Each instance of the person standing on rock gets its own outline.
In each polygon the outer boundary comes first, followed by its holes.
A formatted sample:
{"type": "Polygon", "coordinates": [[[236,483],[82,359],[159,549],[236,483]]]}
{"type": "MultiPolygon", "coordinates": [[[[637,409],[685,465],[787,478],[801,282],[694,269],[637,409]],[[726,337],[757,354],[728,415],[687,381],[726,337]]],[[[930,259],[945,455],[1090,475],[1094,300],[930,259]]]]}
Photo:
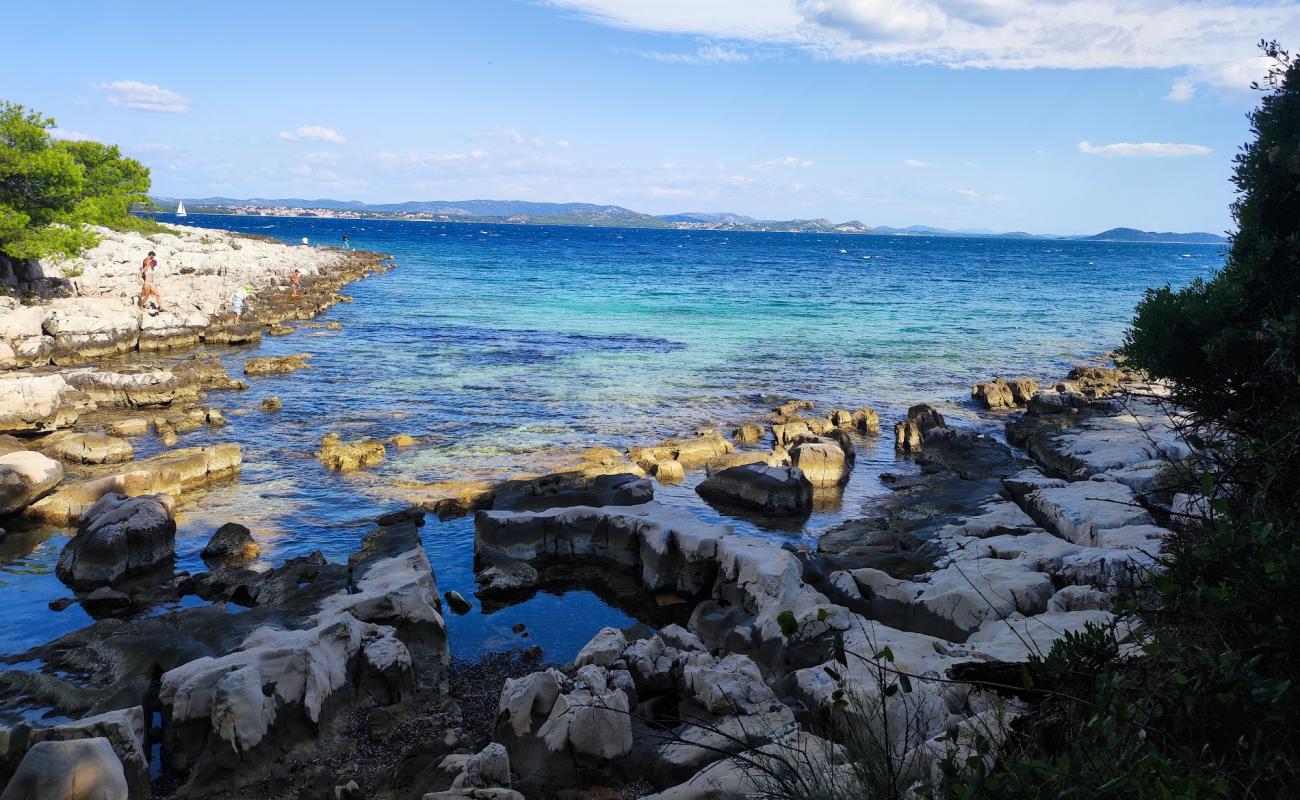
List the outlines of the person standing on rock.
{"type": "Polygon", "coordinates": [[[246,294],[244,287],[240,287],[235,290],[231,297],[232,311],[233,322],[238,323],[241,317],[244,305],[246,294]]]}
{"type": "Polygon", "coordinates": [[[294,268],[290,277],[291,293],[291,297],[297,298],[298,296],[300,281],[300,273],[298,269],[294,268]]]}
{"type": "Polygon", "coordinates": [[[350,243],[348,235],[345,232],[342,236],[342,243],[345,250],[350,250],[350,243]]]}
{"type": "Polygon", "coordinates": [[[142,263],[140,275],[142,282],[142,288],[139,300],[139,307],[143,309],[147,307],[150,298],[153,298],[159,311],[163,311],[162,298],[155,285],[158,264],[155,255],[155,251],[150,251],[142,263]]]}

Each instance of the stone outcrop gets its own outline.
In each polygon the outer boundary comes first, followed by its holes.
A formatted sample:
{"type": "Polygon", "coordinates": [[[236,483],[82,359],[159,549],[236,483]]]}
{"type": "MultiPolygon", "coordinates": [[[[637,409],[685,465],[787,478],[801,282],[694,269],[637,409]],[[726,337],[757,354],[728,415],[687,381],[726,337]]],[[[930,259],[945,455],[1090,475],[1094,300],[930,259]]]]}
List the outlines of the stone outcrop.
{"type": "Polygon", "coordinates": [[[895,424],[895,445],[897,450],[908,453],[915,453],[921,450],[927,434],[932,430],[946,428],[946,422],[941,414],[926,403],[909,407],[906,419],[895,424]]]}
{"type": "Polygon", "coordinates": [[[236,523],[225,523],[215,532],[200,554],[204,561],[212,563],[242,565],[256,558],[260,553],[260,547],[252,537],[249,529],[236,523]]]}
{"type": "Polygon", "coordinates": [[[152,458],[122,464],[123,472],[64,484],[48,495],[24,509],[23,519],[37,524],[64,525],[75,524],[87,510],[104,495],[113,491],[130,497],[151,493],[182,494],[225,480],[238,474],[241,462],[241,451],[237,444],[230,443],[205,447],[182,448],[165,452],[152,458]]]}
{"type": "Polygon", "coordinates": [[[753,510],[775,516],[807,514],[812,508],[813,485],[799,467],[774,467],[763,464],[750,464],[728,468],[711,475],[697,486],[696,492],[709,501],[753,510]]]}
{"type": "Polygon", "coordinates": [[[117,463],[131,460],[134,454],[131,444],[124,439],[100,432],[70,433],[58,432],[40,441],[42,448],[61,460],[89,464],[117,463]]]}
{"type": "Polygon", "coordinates": [[[38,743],[28,751],[0,797],[9,800],[128,800],[129,787],[122,766],[108,739],[98,737],[61,741],[51,740],[38,743]]]}
{"type": "Polygon", "coordinates": [[[327,434],[321,441],[321,445],[316,457],[329,469],[343,472],[352,471],[382,463],[386,454],[386,448],[380,440],[372,438],[363,439],[353,442],[343,442],[338,434],[327,434]]]}
{"type": "Polygon", "coordinates": [[[801,470],[814,487],[822,488],[840,486],[848,481],[854,462],[852,450],[846,453],[839,442],[826,437],[800,439],[789,451],[792,466],[801,470]]]}
{"type": "Polygon", "coordinates": [[[76,422],[81,411],[94,407],[93,401],[72,387],[62,375],[0,374],[0,433],[20,433],[43,432],[69,427],[76,422]]]}
{"type": "Polygon", "coordinates": [[[55,488],[63,478],[64,472],[59,462],[33,451],[21,450],[0,455],[0,517],[13,514],[25,508],[55,488]]]}
{"type": "Polygon", "coordinates": [[[690,438],[672,439],[666,440],[655,446],[634,448],[628,452],[629,458],[644,470],[648,470],[659,461],[674,460],[686,468],[701,466],[719,457],[734,452],[734,446],[719,434],[711,433],[690,438]]]}
{"type": "Polygon", "coordinates": [[[77,535],[66,544],[56,567],[56,573],[60,580],[75,589],[86,590],[118,584],[127,578],[151,572],[170,565],[175,553],[176,526],[172,516],[172,499],[165,495],[149,495],[131,498],[114,493],[105,495],[86,511],[78,527],[77,535]]]}
{"type": "Polygon", "coordinates": [[[252,358],[246,361],[244,367],[244,374],[248,376],[285,374],[309,367],[310,354],[302,353],[280,356],[272,356],[252,358]]]}
{"type": "Polygon", "coordinates": [[[117,797],[146,798],[150,792],[149,758],[145,744],[145,716],[143,707],[137,706],[54,725],[21,723],[0,732],[0,783],[12,783],[19,797],[41,798],[52,797],[103,797],[96,794],[105,785],[83,780],[85,776],[75,762],[84,758],[90,765],[101,764],[115,791],[121,790],[117,797]],[[59,777],[46,775],[47,764],[62,763],[62,757],[69,754],[74,777],[73,783],[87,794],[43,794],[52,790],[59,777]],[[17,776],[27,755],[42,743],[95,741],[93,745],[65,745],[55,749],[63,751],[57,759],[38,753],[27,767],[25,777],[17,776]],[[99,742],[108,743],[107,752],[99,742]]]}
{"type": "Polygon", "coordinates": [[[1006,410],[1026,405],[1038,392],[1037,381],[1025,378],[1008,381],[1000,377],[990,381],[979,382],[971,386],[971,398],[977,405],[993,410],[1006,410]]]}

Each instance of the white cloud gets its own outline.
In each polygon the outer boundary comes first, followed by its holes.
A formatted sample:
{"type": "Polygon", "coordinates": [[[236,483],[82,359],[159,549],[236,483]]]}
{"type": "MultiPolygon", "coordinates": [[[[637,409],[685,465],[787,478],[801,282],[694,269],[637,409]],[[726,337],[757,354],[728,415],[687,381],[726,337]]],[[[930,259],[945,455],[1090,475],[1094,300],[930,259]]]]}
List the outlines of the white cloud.
{"type": "Polygon", "coordinates": [[[346,142],[346,138],[332,129],[315,125],[301,126],[290,132],[279,132],[278,138],[288,141],[310,141],[334,144],[342,144],[346,142]]]}
{"type": "Polygon", "coordinates": [[[551,6],[574,11],[594,21],[624,29],[693,36],[702,40],[699,53],[666,54],[673,59],[697,58],[711,47],[719,54],[738,48],[791,49],[826,58],[1000,69],[1064,68],[1069,69],[1116,68],[1182,70],[1186,81],[1222,88],[1245,89],[1263,73],[1256,58],[1250,58],[1262,34],[1285,41],[1300,40],[1300,4],[1289,0],[936,0],[661,0],[652,4],[633,0],[542,0],[551,6]]]}
{"type": "Polygon", "coordinates": [[[1109,157],[1173,157],[1206,155],[1213,151],[1204,145],[1151,142],[1134,143],[1120,142],[1103,145],[1094,145],[1087,141],[1083,141],[1078,144],[1078,150],[1084,154],[1109,157]]]}
{"type": "Polygon", "coordinates": [[[814,165],[814,161],[792,156],[771,159],[751,166],[751,169],[757,171],[769,171],[777,168],[790,167],[810,168],[814,165]]]}
{"type": "MultiPolygon", "coordinates": [[[[488,131],[488,135],[494,137],[507,139],[516,144],[527,144],[537,147],[544,147],[545,141],[539,137],[526,135],[515,128],[497,128],[488,131]]],[[[567,146],[567,141],[566,144],[560,146],[567,146]]]]}
{"type": "Polygon", "coordinates": [[[59,128],[52,128],[49,132],[52,137],[57,140],[70,141],[89,141],[95,138],[88,134],[73,130],[67,130],[59,128]]]}
{"type": "Polygon", "coordinates": [[[1196,83],[1188,78],[1179,78],[1174,81],[1169,92],[1163,99],[1175,102],[1185,102],[1191,99],[1194,95],[1196,91],[1196,83]]]}
{"type": "Polygon", "coordinates": [[[427,168],[442,165],[464,164],[483,161],[489,158],[489,152],[483,149],[475,149],[464,153],[422,154],[412,153],[400,154],[384,151],[379,154],[380,161],[392,165],[427,168]]]}
{"type": "Polygon", "coordinates": [[[644,58],[664,63],[693,65],[736,64],[749,62],[753,56],[751,52],[731,47],[710,44],[701,46],[694,51],[682,52],[668,52],[652,50],[637,50],[631,51],[644,58]]]}
{"type": "Polygon", "coordinates": [[[935,168],[940,165],[937,164],[916,159],[908,158],[903,161],[903,164],[908,167],[920,169],[935,168]]]}
{"type": "Polygon", "coordinates": [[[1012,198],[1008,196],[993,194],[985,194],[972,189],[953,189],[954,192],[973,201],[992,203],[1002,203],[1009,202],[1012,198]]]}
{"type": "Polygon", "coordinates": [[[178,93],[161,87],[157,85],[128,80],[97,84],[95,87],[106,92],[106,99],[109,104],[132,109],[165,113],[187,113],[189,109],[189,100],[178,93]]]}
{"type": "Polygon", "coordinates": [[[558,139],[555,143],[557,147],[564,148],[570,148],[571,144],[568,140],[562,139],[558,139]]]}

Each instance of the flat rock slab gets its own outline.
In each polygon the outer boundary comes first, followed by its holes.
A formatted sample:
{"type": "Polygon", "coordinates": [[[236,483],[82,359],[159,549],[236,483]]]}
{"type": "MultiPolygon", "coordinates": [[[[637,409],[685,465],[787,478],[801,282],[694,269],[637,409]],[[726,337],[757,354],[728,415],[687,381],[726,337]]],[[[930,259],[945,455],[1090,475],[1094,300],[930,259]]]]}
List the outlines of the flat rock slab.
{"type": "Polygon", "coordinates": [[[1037,522],[1050,532],[1075,544],[1095,546],[1099,543],[1098,531],[1136,525],[1154,525],[1154,520],[1146,510],[1138,504],[1137,498],[1128,486],[1114,481],[1088,481],[1074,482],[1062,487],[1050,487],[1037,490],[1025,497],[1026,510],[1037,522]]]}

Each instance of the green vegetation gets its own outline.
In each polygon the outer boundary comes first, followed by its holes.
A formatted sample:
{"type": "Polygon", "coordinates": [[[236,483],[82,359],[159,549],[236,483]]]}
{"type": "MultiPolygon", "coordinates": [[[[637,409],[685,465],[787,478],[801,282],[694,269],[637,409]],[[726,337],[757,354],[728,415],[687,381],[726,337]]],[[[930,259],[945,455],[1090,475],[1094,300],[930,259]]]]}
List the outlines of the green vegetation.
{"type": "Polygon", "coordinates": [[[16,104],[0,100],[0,253],[19,260],[54,256],[70,256],[97,243],[94,233],[83,226],[90,224],[118,229],[153,230],[156,224],[129,213],[135,204],[148,204],[149,170],[137,161],[122,156],[117,147],[88,141],[57,141],[51,136],[54,120],[16,104]]]}
{"type": "Polygon", "coordinates": [[[1191,416],[1184,429],[1199,458],[1186,471],[1183,491],[1199,498],[1209,520],[1191,525],[1168,544],[1167,568],[1135,609],[1148,627],[1143,656],[1124,659],[1111,633],[1098,630],[1066,639],[1025,671],[1024,685],[1045,694],[993,771],[980,769],[954,780],[946,791],[956,797],[1184,798],[1293,796],[1300,784],[1300,683],[1300,378],[1300,64],[1270,42],[1262,47],[1277,64],[1261,89],[1266,93],[1250,118],[1255,139],[1237,156],[1234,181],[1240,193],[1233,209],[1238,226],[1225,267],[1210,280],[1150,290],[1138,309],[1123,352],[1132,365],[1175,383],[1174,398],[1191,416]]]}

